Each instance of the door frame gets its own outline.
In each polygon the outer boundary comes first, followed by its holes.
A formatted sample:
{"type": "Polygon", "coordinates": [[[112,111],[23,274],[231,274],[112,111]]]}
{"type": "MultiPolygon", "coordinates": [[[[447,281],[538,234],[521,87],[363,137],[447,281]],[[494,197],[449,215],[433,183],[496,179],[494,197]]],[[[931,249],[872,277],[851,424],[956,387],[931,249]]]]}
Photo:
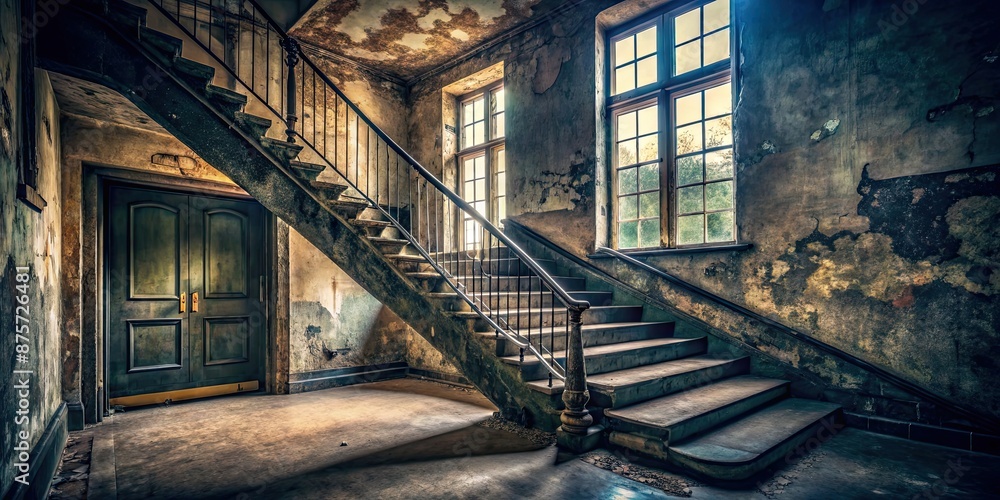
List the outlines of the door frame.
{"type": "MultiPolygon", "coordinates": [[[[217,197],[246,201],[257,201],[238,186],[208,180],[176,177],[147,171],[140,171],[84,162],[81,186],[83,239],[83,244],[81,276],[83,283],[81,300],[84,308],[95,312],[90,326],[84,318],[81,360],[83,365],[82,382],[85,404],[93,402],[96,412],[87,411],[87,422],[102,420],[109,413],[107,382],[109,347],[107,325],[109,324],[106,289],[109,277],[106,237],[108,205],[106,193],[112,185],[162,190],[184,194],[217,197]],[[88,330],[94,334],[91,339],[86,338],[88,330]],[[94,229],[88,236],[87,229],[94,229]]],[[[264,389],[268,394],[288,394],[289,355],[288,308],[288,226],[263,206],[264,213],[264,263],[271,268],[265,275],[266,301],[264,307],[265,322],[264,389]]]]}

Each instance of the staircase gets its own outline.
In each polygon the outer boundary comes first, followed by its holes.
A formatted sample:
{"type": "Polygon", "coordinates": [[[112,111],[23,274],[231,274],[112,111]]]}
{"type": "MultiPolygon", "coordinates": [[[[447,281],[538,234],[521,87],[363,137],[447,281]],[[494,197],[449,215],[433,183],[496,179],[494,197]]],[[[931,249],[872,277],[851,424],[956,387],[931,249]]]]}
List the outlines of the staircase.
{"type": "Polygon", "coordinates": [[[789,397],[789,382],[752,376],[748,357],[721,359],[708,355],[707,338],[675,336],[675,323],[646,321],[643,306],[616,305],[612,293],[587,289],[586,281],[549,261],[534,260],[384,135],[321,73],[297,52],[297,47],[253,1],[198,3],[152,0],[149,10],[125,1],[76,1],[44,28],[38,39],[42,67],[117,89],[178,138],[314,244],[362,286],[427,339],[507,415],[550,431],[559,426],[561,444],[577,451],[592,447],[603,439],[712,478],[743,480],[767,468],[840,415],[837,405],[789,397]],[[247,47],[212,47],[211,35],[216,27],[241,33],[236,39],[252,47],[260,66],[243,62],[247,47]],[[463,216],[476,220],[479,245],[470,250],[457,227],[463,216]],[[207,65],[185,57],[185,45],[193,43],[215,61],[207,65]],[[186,34],[188,41],[150,27],[153,17],[178,34],[186,34]]]}

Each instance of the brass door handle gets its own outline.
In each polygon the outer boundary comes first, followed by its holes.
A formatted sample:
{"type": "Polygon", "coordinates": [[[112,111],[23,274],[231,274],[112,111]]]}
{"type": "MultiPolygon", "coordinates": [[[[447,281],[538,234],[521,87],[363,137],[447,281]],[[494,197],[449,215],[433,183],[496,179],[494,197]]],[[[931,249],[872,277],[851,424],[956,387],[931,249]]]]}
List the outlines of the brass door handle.
{"type": "Polygon", "coordinates": [[[191,308],[192,312],[196,313],[199,309],[198,294],[197,292],[193,292],[191,297],[192,301],[191,308]]]}
{"type": "Polygon", "coordinates": [[[180,296],[180,313],[182,313],[186,312],[187,293],[182,292],[180,296]]]}

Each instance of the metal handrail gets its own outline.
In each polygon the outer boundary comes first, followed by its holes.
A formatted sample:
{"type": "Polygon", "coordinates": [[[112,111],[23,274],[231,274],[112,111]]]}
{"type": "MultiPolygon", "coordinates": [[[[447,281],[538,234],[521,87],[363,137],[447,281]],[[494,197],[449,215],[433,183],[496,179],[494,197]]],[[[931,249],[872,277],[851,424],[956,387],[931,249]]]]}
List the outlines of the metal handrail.
{"type": "MultiPolygon", "coordinates": [[[[498,335],[502,335],[523,351],[532,353],[550,374],[550,384],[553,378],[566,380],[569,369],[557,363],[554,352],[555,322],[554,308],[549,312],[550,326],[544,326],[544,306],[538,311],[531,311],[532,288],[530,284],[527,293],[529,301],[527,337],[522,335],[520,317],[514,326],[509,318],[505,321],[494,315],[492,309],[484,300],[499,299],[500,291],[487,290],[485,294],[480,289],[478,300],[469,294],[471,284],[461,281],[445,267],[455,265],[460,268],[468,264],[475,270],[475,259],[463,261],[460,256],[441,254],[441,245],[437,245],[438,255],[445,258],[444,265],[431,255],[431,251],[420,243],[420,235],[414,235],[412,223],[412,198],[410,178],[407,173],[407,195],[410,211],[410,226],[409,231],[401,221],[400,199],[397,199],[396,216],[392,214],[393,206],[384,207],[378,202],[380,182],[376,176],[376,191],[374,195],[361,189],[358,173],[361,126],[365,127],[365,169],[370,169],[371,152],[368,134],[375,133],[376,171],[384,153],[386,161],[386,187],[390,187],[389,149],[396,155],[397,196],[399,189],[399,160],[404,161],[427,186],[444,198],[431,200],[426,191],[421,195],[419,181],[417,185],[418,203],[423,203],[438,216],[446,209],[454,216],[456,212],[444,203],[453,204],[463,215],[460,220],[472,219],[484,233],[485,252],[492,252],[494,248],[506,247],[509,253],[505,260],[516,260],[519,267],[523,264],[540,282],[539,298],[547,290],[567,309],[567,321],[575,320],[574,335],[579,336],[579,319],[582,312],[590,307],[589,302],[573,298],[554,278],[520,247],[472,206],[438,179],[367,117],[316,65],[309,57],[298,50],[297,44],[267,13],[255,0],[242,0],[254,10],[246,10],[245,4],[240,3],[240,12],[250,12],[252,19],[226,10],[211,3],[206,4],[193,0],[176,0],[176,13],[163,5],[164,0],[149,0],[153,5],[234,76],[251,94],[277,116],[288,120],[289,141],[299,138],[373,207],[387,217],[401,234],[446,282],[498,335]],[[286,79],[279,71],[279,82],[284,91],[274,94],[280,96],[286,91],[296,89],[296,71],[302,75],[302,101],[305,108],[307,68],[312,81],[313,116],[315,116],[318,90],[316,78],[322,84],[324,112],[330,112],[327,90],[332,91],[335,106],[343,102],[345,118],[345,174],[336,164],[340,152],[336,150],[340,138],[334,129],[334,160],[328,158],[326,119],[324,115],[323,152],[318,147],[315,117],[313,123],[313,141],[309,140],[303,128],[296,130],[295,93],[290,91],[283,101],[279,96],[276,103],[271,101],[271,60],[268,52],[265,98],[260,95],[255,80],[257,73],[253,67],[250,82],[245,81],[237,61],[235,68],[211,48],[214,17],[218,14],[244,22],[250,21],[256,37],[258,28],[266,28],[267,43],[264,48],[270,52],[270,32],[274,32],[281,49],[280,55],[287,58],[288,74],[286,79]],[[544,333],[547,328],[551,329],[548,347],[543,338],[536,347],[531,338],[533,314],[538,314],[538,327],[544,333]],[[355,178],[350,179],[350,114],[354,113],[355,137],[355,178]],[[209,30],[208,47],[198,36],[199,9],[208,16],[209,30]],[[194,33],[182,20],[182,3],[184,8],[193,10],[191,17],[194,33]],[[302,65],[297,71],[294,66],[300,61],[302,65]],[[383,152],[378,140],[386,146],[383,152]]],[[[495,274],[483,270],[484,262],[480,257],[480,280],[496,278],[495,274]]],[[[339,127],[340,109],[334,111],[334,127],[339,127]]],[[[440,226],[435,226],[434,239],[447,238],[441,234],[440,226]]],[[[567,323],[567,350],[574,343],[569,340],[571,323],[567,323]]],[[[369,172],[366,171],[366,187],[371,188],[369,172]]],[[[430,237],[429,221],[426,235],[430,237]]],[[[489,259],[490,267],[497,261],[489,259]]],[[[421,216],[430,215],[422,212],[421,216]]]]}

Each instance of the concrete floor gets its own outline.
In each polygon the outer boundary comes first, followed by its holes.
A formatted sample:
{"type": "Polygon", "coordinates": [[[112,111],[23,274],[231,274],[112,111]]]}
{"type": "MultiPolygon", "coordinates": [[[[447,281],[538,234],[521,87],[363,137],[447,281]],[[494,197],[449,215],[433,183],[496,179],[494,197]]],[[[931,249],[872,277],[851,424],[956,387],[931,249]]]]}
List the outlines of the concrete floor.
{"type": "MultiPolygon", "coordinates": [[[[97,498],[429,498],[672,498],[662,491],[570,457],[559,457],[555,447],[541,447],[518,435],[476,426],[495,411],[490,403],[476,392],[410,378],[286,396],[243,395],[119,413],[91,431],[95,436],[88,498],[97,498]]],[[[739,491],[708,487],[679,475],[674,478],[689,485],[693,498],[1000,498],[1000,485],[994,476],[1000,469],[1000,457],[935,447],[847,428],[813,452],[796,458],[763,483],[739,491]]]]}

